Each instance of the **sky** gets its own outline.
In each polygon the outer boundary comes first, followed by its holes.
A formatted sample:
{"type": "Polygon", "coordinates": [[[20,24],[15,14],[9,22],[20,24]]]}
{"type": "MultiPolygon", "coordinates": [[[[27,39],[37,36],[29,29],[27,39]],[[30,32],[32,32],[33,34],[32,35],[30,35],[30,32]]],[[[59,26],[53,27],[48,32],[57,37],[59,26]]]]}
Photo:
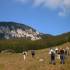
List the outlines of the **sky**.
{"type": "Polygon", "coordinates": [[[38,31],[43,33],[48,34],[56,35],[68,32],[70,32],[70,0],[0,0],[0,21],[9,21],[21,23],[25,24],[32,27],[38,31]]]}

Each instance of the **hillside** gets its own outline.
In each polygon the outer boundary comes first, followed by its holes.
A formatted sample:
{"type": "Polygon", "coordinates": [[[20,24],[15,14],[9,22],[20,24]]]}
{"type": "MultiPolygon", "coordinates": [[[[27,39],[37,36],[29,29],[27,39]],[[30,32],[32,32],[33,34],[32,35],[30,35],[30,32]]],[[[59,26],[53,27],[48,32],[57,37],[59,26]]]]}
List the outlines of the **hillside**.
{"type": "MultiPolygon", "coordinates": [[[[70,56],[68,56],[65,60],[65,64],[60,64],[60,60],[58,59],[56,59],[56,65],[49,64],[50,60],[49,53],[48,55],[49,49],[43,49],[41,50],[36,50],[36,54],[35,58],[32,58],[31,55],[31,51],[28,51],[28,56],[27,56],[25,61],[24,62],[22,53],[8,54],[3,54],[5,53],[0,54],[0,70],[70,70],[70,56]],[[43,60],[41,63],[40,59],[44,59],[43,60]]],[[[64,47],[69,46],[70,48],[70,43],[66,43],[64,44],[56,47],[61,47],[66,48],[64,47]]],[[[54,48],[57,46],[52,47],[54,48]]]]}
{"type": "Polygon", "coordinates": [[[63,33],[64,37],[61,35],[60,36],[51,36],[51,37],[49,36],[49,37],[46,37],[39,40],[32,41],[32,40],[25,40],[25,39],[9,39],[9,40],[0,40],[0,51],[2,51],[2,50],[8,50],[8,49],[11,49],[14,50],[15,52],[22,52],[23,50],[31,50],[31,49],[36,49],[36,50],[39,50],[39,49],[49,48],[50,47],[61,45],[67,42],[70,42],[70,35],[69,35],[70,33],[68,33],[64,35],[63,33]],[[69,34],[67,35],[67,34],[69,34]],[[66,36],[65,35],[66,35],[66,36]],[[65,38],[66,37],[66,38],[65,38]]]}
{"type": "Polygon", "coordinates": [[[41,39],[40,35],[39,37],[39,32],[38,32],[34,29],[31,27],[24,24],[22,24],[14,22],[0,22],[0,39],[9,39],[20,38],[34,40],[41,39]]]}

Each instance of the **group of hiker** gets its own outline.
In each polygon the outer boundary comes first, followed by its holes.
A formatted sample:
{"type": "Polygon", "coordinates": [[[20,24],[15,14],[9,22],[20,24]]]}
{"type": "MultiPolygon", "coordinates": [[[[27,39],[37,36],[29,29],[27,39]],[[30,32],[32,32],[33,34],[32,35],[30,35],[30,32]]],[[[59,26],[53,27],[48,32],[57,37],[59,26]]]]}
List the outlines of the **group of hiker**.
{"type": "MultiPolygon", "coordinates": [[[[25,60],[27,55],[27,51],[25,51],[21,54],[23,54],[24,61],[25,60]]],[[[32,59],[33,58],[35,57],[35,50],[31,50],[32,59]]]]}
{"type": "MultiPolygon", "coordinates": [[[[63,48],[59,48],[55,47],[57,48],[52,49],[54,48],[50,48],[49,52],[50,58],[50,63],[52,64],[56,64],[56,59],[60,59],[60,63],[63,64],[65,64],[65,60],[66,56],[69,56],[69,47],[63,48]]],[[[33,59],[35,56],[35,50],[31,50],[31,55],[33,59]]],[[[25,50],[23,53],[24,61],[26,59],[27,53],[25,50]]]]}
{"type": "Polygon", "coordinates": [[[59,59],[60,59],[60,63],[63,64],[65,64],[65,57],[68,56],[69,56],[69,47],[63,48],[57,48],[57,47],[54,49],[50,49],[49,54],[50,54],[50,58],[51,62],[49,63],[54,64],[56,64],[56,58],[59,59]]]}

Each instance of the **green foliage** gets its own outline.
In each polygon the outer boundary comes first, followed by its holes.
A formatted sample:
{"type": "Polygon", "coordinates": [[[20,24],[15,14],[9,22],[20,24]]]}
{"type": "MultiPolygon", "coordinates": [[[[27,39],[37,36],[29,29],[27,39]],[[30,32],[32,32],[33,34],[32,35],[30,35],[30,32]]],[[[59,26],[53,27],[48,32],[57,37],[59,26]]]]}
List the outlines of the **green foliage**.
{"type": "Polygon", "coordinates": [[[62,36],[56,36],[54,37],[46,37],[46,38],[34,41],[21,39],[16,39],[4,40],[0,40],[0,51],[10,49],[14,50],[17,54],[17,52],[22,52],[23,50],[27,50],[36,49],[34,50],[42,49],[50,47],[59,45],[63,44],[67,42],[70,42],[70,36],[67,37],[66,35],[67,39],[66,39],[64,35],[64,37],[62,36]]]}

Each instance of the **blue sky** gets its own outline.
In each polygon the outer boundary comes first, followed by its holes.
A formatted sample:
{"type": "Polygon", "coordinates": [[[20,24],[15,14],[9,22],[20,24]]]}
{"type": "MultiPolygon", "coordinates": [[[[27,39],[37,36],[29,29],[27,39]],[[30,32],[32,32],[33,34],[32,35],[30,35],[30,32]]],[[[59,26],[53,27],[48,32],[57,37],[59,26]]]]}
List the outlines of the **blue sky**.
{"type": "Polygon", "coordinates": [[[22,23],[30,26],[34,28],[40,32],[48,34],[56,35],[67,32],[70,32],[70,0],[0,0],[0,21],[10,21],[22,23]]]}

